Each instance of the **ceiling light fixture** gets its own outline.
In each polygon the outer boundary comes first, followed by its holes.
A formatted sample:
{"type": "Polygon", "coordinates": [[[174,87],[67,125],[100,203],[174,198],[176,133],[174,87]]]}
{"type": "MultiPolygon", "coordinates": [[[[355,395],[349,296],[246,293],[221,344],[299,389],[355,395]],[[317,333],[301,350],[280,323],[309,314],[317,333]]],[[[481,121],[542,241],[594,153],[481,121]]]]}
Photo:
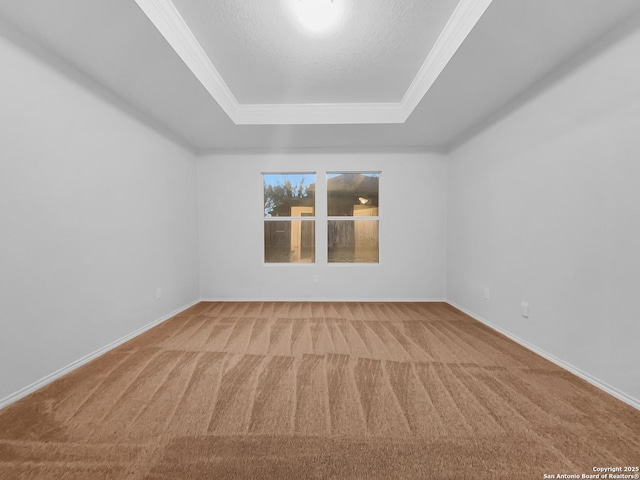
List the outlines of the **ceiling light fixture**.
{"type": "Polygon", "coordinates": [[[339,10],[332,0],[297,0],[294,6],[298,20],[309,32],[318,33],[325,31],[334,24],[338,20],[339,10]]]}

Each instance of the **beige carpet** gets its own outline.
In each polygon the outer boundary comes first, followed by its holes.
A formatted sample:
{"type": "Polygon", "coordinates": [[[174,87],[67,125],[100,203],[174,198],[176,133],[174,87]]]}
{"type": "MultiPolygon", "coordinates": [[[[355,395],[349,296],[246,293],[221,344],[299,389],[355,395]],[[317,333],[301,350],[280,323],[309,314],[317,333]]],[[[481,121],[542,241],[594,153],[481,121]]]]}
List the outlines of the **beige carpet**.
{"type": "Polygon", "coordinates": [[[594,467],[640,464],[640,413],[492,331],[444,303],[202,303],[0,412],[0,479],[496,479],[542,479],[544,474],[590,474],[594,467]]]}

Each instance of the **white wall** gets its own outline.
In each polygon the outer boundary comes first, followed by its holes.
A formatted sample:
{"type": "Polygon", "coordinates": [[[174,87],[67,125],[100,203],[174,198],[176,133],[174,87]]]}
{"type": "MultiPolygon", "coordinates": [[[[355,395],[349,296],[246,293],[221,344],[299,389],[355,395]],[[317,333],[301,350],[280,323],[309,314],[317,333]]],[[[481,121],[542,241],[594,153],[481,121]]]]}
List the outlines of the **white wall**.
{"type": "MultiPolygon", "coordinates": [[[[347,299],[440,299],[445,297],[446,277],[446,160],[442,155],[423,153],[340,153],[319,152],[294,154],[218,154],[200,158],[198,170],[200,222],[200,284],[202,298],[229,299],[347,299]],[[325,171],[378,171],[382,171],[380,181],[380,264],[328,265],[326,261],[326,223],[316,222],[316,265],[291,264],[263,265],[263,223],[262,172],[318,172],[317,183],[323,183],[325,171]],[[314,274],[319,275],[319,283],[312,282],[314,274]]],[[[326,204],[319,195],[316,207],[319,215],[326,214],[326,204]]]]}
{"type": "Polygon", "coordinates": [[[192,154],[170,142],[0,37],[0,258],[0,400],[22,388],[198,298],[196,162],[192,154]],[[163,299],[156,300],[156,287],[162,287],[163,299]]]}
{"type": "Polygon", "coordinates": [[[638,30],[614,44],[451,154],[449,169],[448,206],[448,296],[452,301],[632,398],[640,399],[640,362],[637,349],[640,336],[640,309],[637,302],[640,287],[640,34],[638,30]],[[519,309],[522,300],[530,302],[530,319],[521,318],[519,309]],[[483,300],[484,287],[491,288],[491,301],[483,300]]]}

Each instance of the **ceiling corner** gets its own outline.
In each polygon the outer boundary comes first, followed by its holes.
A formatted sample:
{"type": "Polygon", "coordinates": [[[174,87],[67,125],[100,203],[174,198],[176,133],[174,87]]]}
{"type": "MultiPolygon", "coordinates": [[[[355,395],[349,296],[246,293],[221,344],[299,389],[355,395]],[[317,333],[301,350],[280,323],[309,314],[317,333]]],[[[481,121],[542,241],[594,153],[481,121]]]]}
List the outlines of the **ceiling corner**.
{"type": "Polygon", "coordinates": [[[213,64],[171,0],[135,0],[137,4],[200,82],[230,118],[235,122],[239,104],[235,97],[213,64]]]}
{"type": "Polygon", "coordinates": [[[490,5],[493,0],[461,0],[451,16],[407,91],[402,100],[403,107],[408,111],[407,117],[410,115],[437,79],[453,56],[490,5]]]}

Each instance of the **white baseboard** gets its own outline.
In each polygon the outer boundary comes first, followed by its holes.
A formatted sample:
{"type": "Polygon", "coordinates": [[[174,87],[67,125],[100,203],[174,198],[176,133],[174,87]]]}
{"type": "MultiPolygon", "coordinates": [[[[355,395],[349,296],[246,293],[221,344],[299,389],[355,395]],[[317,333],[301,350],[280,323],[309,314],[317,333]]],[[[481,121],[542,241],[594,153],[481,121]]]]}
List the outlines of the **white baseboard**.
{"type": "Polygon", "coordinates": [[[0,410],[47,385],[67,374],[128,341],[154,327],[175,316],[185,310],[199,303],[202,300],[198,299],[169,313],[123,337],[77,360],[58,370],[23,388],[12,394],[0,399],[0,410]]]}
{"type": "Polygon", "coordinates": [[[206,302],[299,302],[342,302],[346,303],[355,302],[371,302],[369,303],[384,302],[391,303],[395,302],[399,303],[406,302],[418,302],[431,303],[436,302],[449,303],[445,298],[345,298],[341,299],[331,298],[249,298],[219,298],[209,297],[207,298],[203,298],[199,301],[206,302]]]}
{"type": "Polygon", "coordinates": [[[622,392],[574,366],[543,350],[535,346],[505,330],[493,324],[480,316],[449,300],[445,301],[455,308],[487,326],[493,330],[503,335],[538,355],[544,358],[584,380],[596,387],[637,409],[640,410],[640,401],[622,392]]]}

